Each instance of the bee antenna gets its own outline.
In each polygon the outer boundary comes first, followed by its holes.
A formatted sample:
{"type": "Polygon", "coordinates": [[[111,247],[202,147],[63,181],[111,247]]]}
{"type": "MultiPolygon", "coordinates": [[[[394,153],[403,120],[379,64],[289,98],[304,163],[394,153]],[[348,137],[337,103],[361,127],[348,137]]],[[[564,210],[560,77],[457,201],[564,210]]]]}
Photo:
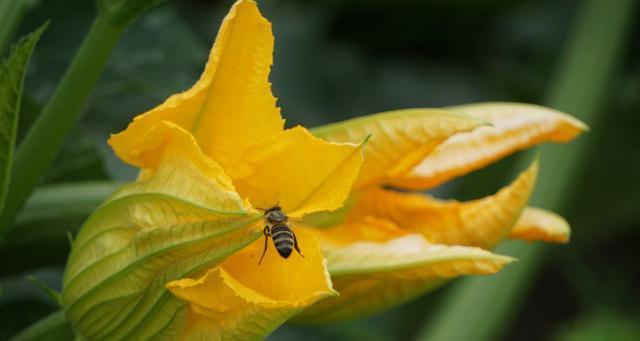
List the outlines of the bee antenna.
{"type": "Polygon", "coordinates": [[[255,207],[257,208],[255,209],[262,211],[266,211],[266,209],[262,208],[255,207]]]}

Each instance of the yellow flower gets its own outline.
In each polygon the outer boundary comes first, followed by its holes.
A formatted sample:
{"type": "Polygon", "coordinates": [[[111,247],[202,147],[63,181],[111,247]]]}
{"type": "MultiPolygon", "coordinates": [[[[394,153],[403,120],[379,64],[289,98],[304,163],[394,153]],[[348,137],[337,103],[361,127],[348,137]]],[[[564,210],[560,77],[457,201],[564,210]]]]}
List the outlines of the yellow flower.
{"type": "Polygon", "coordinates": [[[75,240],[64,277],[63,304],[67,318],[79,334],[88,339],[128,340],[153,338],[252,339],[263,337],[294,314],[325,297],[335,295],[317,237],[305,230],[295,230],[304,257],[295,253],[285,260],[271,247],[261,265],[257,264],[264,245],[262,240],[263,214],[255,208],[268,208],[278,203],[292,219],[316,211],[333,210],[343,205],[362,163],[363,139],[357,143],[330,143],[313,136],[303,127],[283,130],[284,122],[271,92],[268,77],[272,60],[273,39],[270,23],[262,17],[254,1],[238,1],[224,20],[202,76],[190,90],[171,97],[159,106],[135,118],[126,130],[111,137],[109,142],[121,159],[141,169],[139,179],[115,192],[87,221],[75,240]]]}
{"type": "Polygon", "coordinates": [[[365,150],[365,161],[346,208],[323,229],[318,230],[326,250],[327,263],[335,288],[341,295],[320,302],[296,317],[297,322],[323,323],[370,314],[403,302],[438,286],[444,279],[466,274],[486,274],[496,272],[511,259],[492,254],[482,249],[490,249],[506,238],[555,242],[568,242],[569,224],[559,216],[538,208],[525,208],[534,186],[537,170],[537,160],[511,184],[492,196],[468,202],[443,201],[422,193],[410,192],[427,190],[458,176],[471,172],[511,153],[545,141],[569,142],[587,128],[581,121],[551,109],[532,105],[512,103],[485,103],[446,108],[447,112],[422,109],[379,114],[373,118],[356,119],[316,129],[315,134],[328,140],[342,142],[355,141],[368,134],[372,135],[365,150]],[[472,116],[491,124],[477,127],[454,126],[452,119],[456,114],[472,116]],[[388,189],[394,187],[403,191],[388,189]]]}
{"type": "MultiPolygon", "coordinates": [[[[312,134],[301,126],[286,130],[268,81],[273,51],[271,24],[260,14],[254,1],[238,0],[224,20],[202,76],[190,90],[169,97],[163,104],[135,118],[125,131],[112,136],[109,142],[120,159],[141,169],[138,179],[113,193],[87,221],[75,239],[65,272],[62,299],[66,317],[78,334],[87,339],[258,339],[301,311],[300,321],[325,322],[362,315],[405,301],[458,275],[495,273],[512,259],[486,251],[508,235],[526,204],[535,179],[535,164],[512,184],[494,196],[467,203],[442,201],[420,194],[395,192],[384,186],[423,190],[482,166],[513,151],[542,141],[568,141],[584,128],[579,122],[545,108],[510,104],[496,104],[444,109],[414,109],[380,114],[318,128],[312,134]],[[291,218],[313,217],[315,212],[333,211],[327,227],[292,224],[304,256],[294,253],[285,261],[271,245],[261,265],[257,264],[264,247],[262,209],[278,203],[291,218]]],[[[512,233],[513,238],[561,241],[568,239],[568,225],[560,218],[539,210],[528,210],[512,233]]]]}

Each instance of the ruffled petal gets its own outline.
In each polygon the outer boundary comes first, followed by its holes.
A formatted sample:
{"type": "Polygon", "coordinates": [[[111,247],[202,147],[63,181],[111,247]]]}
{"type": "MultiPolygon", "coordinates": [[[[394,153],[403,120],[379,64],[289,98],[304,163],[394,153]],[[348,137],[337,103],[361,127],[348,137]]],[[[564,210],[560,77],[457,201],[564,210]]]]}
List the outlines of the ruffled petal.
{"type": "Polygon", "coordinates": [[[284,123],[270,89],[271,85],[268,78],[272,61],[274,39],[271,30],[271,25],[260,13],[254,1],[242,0],[236,2],[224,20],[204,71],[197,83],[190,89],[185,92],[171,96],[161,105],[135,118],[125,131],[112,136],[109,142],[119,157],[130,164],[143,168],[147,166],[134,151],[158,122],[169,121],[181,127],[195,136],[202,150],[225,168],[237,162],[241,150],[246,146],[265,139],[281,131],[284,123]]]}
{"type": "Polygon", "coordinates": [[[315,137],[302,127],[296,127],[285,131],[269,140],[255,145],[245,150],[242,167],[230,171],[239,193],[250,200],[254,207],[267,208],[279,203],[290,216],[297,217],[316,211],[331,210],[341,207],[350,192],[363,160],[362,151],[365,143],[361,141],[360,145],[331,143],[315,137]]]}
{"type": "Polygon", "coordinates": [[[371,136],[365,151],[365,160],[362,170],[354,187],[362,187],[367,185],[383,183],[402,175],[409,171],[429,153],[438,144],[454,134],[472,130],[479,126],[487,123],[483,120],[438,109],[410,109],[389,112],[358,118],[324,126],[313,129],[313,134],[329,141],[358,143],[368,136],[371,136]]]}
{"type": "Polygon", "coordinates": [[[438,245],[427,242],[425,238],[416,234],[412,234],[382,243],[370,242],[361,242],[338,248],[327,248],[325,253],[335,289],[339,292],[339,296],[327,299],[316,304],[296,317],[295,322],[312,324],[329,323],[372,314],[401,303],[405,302],[442,284],[444,280],[463,275],[494,274],[513,259],[497,255],[483,249],[472,247],[438,245]]]}
{"type": "Polygon", "coordinates": [[[188,303],[187,325],[177,339],[238,340],[262,339],[292,316],[321,299],[335,295],[326,269],[319,242],[312,232],[301,230],[296,231],[304,257],[294,253],[287,259],[281,258],[271,244],[262,265],[256,264],[263,250],[263,239],[258,241],[226,260],[221,266],[211,270],[198,279],[184,279],[168,283],[167,286],[175,296],[188,303]]]}
{"type": "Polygon", "coordinates": [[[534,207],[527,207],[523,212],[516,224],[509,234],[509,239],[517,239],[531,241],[539,241],[558,243],[568,243],[570,236],[570,227],[568,222],[562,217],[552,212],[542,209],[534,207]]]}
{"type": "Polygon", "coordinates": [[[178,197],[204,207],[216,207],[226,212],[238,212],[243,210],[243,201],[237,193],[231,180],[221,166],[203,154],[192,135],[179,126],[167,121],[162,121],[152,128],[142,142],[132,151],[146,166],[140,174],[138,181],[123,187],[111,196],[111,201],[131,194],[154,193],[178,197]]]}
{"type": "Polygon", "coordinates": [[[460,202],[453,200],[442,201],[423,194],[404,193],[385,189],[374,189],[364,194],[351,212],[347,220],[357,221],[366,216],[371,216],[391,221],[403,229],[424,235],[429,241],[440,244],[477,246],[484,248],[490,248],[506,237],[517,220],[527,203],[533,188],[538,168],[536,161],[511,184],[494,195],[484,198],[467,202],[460,202]]]}
{"type": "Polygon", "coordinates": [[[448,139],[438,146],[410,171],[398,177],[391,182],[395,185],[404,188],[425,189],[434,187],[462,175],[483,167],[514,152],[545,142],[551,142],[562,143],[571,141],[588,128],[584,123],[572,117],[552,109],[534,105],[514,103],[484,103],[458,106],[446,109],[476,117],[492,122],[492,126],[481,127],[470,132],[458,134],[448,139]]]}

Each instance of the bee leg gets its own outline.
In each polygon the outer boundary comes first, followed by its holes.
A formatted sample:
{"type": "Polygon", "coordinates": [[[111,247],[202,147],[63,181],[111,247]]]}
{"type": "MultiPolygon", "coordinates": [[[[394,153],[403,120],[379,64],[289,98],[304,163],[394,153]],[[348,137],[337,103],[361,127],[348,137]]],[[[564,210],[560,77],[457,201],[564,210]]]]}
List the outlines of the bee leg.
{"type": "Polygon", "coordinates": [[[269,237],[271,236],[271,232],[269,227],[267,224],[264,228],[263,233],[265,237],[264,249],[260,259],[258,263],[258,265],[260,265],[265,255],[267,250],[269,237]]]}
{"type": "Polygon", "coordinates": [[[292,230],[292,232],[294,239],[294,247],[297,252],[304,258],[304,256],[301,252],[298,245],[297,238],[294,232],[292,230]]]}

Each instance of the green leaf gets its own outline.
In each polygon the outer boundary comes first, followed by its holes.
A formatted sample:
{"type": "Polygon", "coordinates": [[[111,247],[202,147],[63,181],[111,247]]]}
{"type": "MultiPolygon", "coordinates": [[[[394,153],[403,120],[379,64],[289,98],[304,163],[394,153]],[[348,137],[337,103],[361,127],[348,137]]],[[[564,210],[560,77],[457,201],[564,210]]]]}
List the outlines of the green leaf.
{"type": "Polygon", "coordinates": [[[16,152],[12,174],[12,180],[8,190],[11,200],[6,202],[6,206],[0,215],[0,238],[4,237],[12,228],[14,219],[55,158],[69,133],[75,125],[88,97],[93,89],[107,62],[111,52],[127,25],[135,19],[155,1],[122,1],[99,1],[100,10],[81,46],[48,103],[21,142],[16,152]],[[118,8],[132,10],[124,17],[120,17],[118,8]],[[112,3],[117,6],[107,9],[112,3]]]}
{"type": "Polygon", "coordinates": [[[0,217],[0,237],[4,237],[10,230],[15,217],[54,159],[77,120],[83,106],[105,65],[112,49],[125,27],[115,24],[107,17],[97,16],[88,34],[70,66],[50,100],[22,140],[16,151],[12,173],[12,180],[8,190],[10,198],[0,217]]]}
{"type": "Polygon", "coordinates": [[[23,38],[12,50],[9,58],[0,65],[0,213],[4,207],[9,184],[15,146],[18,119],[25,73],[30,58],[34,48],[41,35],[49,24],[46,23],[37,30],[23,38]]]}

